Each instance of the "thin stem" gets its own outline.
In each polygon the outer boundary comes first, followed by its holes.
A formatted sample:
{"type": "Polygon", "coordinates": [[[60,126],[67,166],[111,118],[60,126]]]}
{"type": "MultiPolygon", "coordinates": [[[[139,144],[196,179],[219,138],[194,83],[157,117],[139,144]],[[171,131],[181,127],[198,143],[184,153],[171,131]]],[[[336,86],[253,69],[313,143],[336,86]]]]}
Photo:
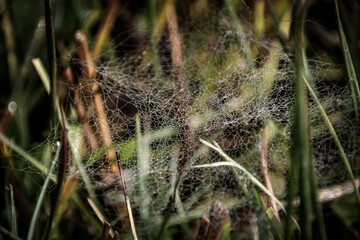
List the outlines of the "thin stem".
{"type": "Polygon", "coordinates": [[[56,55],[55,38],[55,34],[54,30],[52,13],[51,0],[44,0],[45,23],[46,27],[47,48],[48,60],[48,70],[51,81],[51,85],[52,107],[52,127],[54,128],[58,125],[57,108],[57,90],[56,67],[56,55]]]}
{"type": "Polygon", "coordinates": [[[28,233],[27,238],[27,240],[29,240],[33,239],[35,227],[36,225],[37,219],[39,215],[41,206],[50,180],[50,177],[56,165],[57,161],[58,160],[61,147],[58,144],[58,148],[57,150],[54,158],[53,158],[51,166],[46,178],[43,186],[38,200],[32,217],[28,233]]]}
{"type": "Polygon", "coordinates": [[[346,169],[349,175],[356,194],[357,201],[360,208],[360,195],[357,187],[355,178],[353,173],[348,159],[339,139],[332,124],[325,111],[315,93],[306,79],[307,78],[303,78],[303,80],[307,87],[319,110],[331,134],[340,153],[342,159],[344,163],[346,169]]]}
{"type": "Polygon", "coordinates": [[[53,223],[57,210],[62,190],[63,182],[65,175],[66,168],[68,160],[68,141],[66,127],[65,122],[65,118],[64,113],[62,108],[60,108],[62,124],[61,139],[61,150],[59,162],[59,167],[57,179],[57,184],[54,192],[52,196],[51,203],[50,215],[48,220],[47,223],[44,236],[44,239],[50,239],[53,225],[53,223]]]}
{"type": "MultiPolygon", "coordinates": [[[[268,159],[267,155],[268,149],[267,145],[268,139],[267,135],[268,131],[268,127],[265,125],[262,132],[262,147],[260,155],[260,168],[263,178],[264,183],[267,189],[273,194],[273,190],[268,171],[268,159]]],[[[279,217],[277,205],[273,199],[269,197],[265,197],[264,199],[266,203],[266,208],[267,208],[271,207],[273,210],[275,215],[280,222],[280,217],[279,217]]]]}
{"type": "MultiPolygon", "coordinates": [[[[47,172],[47,167],[45,166],[39,161],[38,160],[27,153],[16,144],[11,141],[8,137],[0,132],[0,141],[1,141],[5,144],[11,149],[17,153],[27,161],[31,164],[39,171],[43,174],[46,175],[48,171],[47,172]]],[[[54,175],[51,175],[50,179],[55,183],[56,183],[56,179],[54,175]]]]}
{"type": "Polygon", "coordinates": [[[8,230],[1,226],[0,227],[0,232],[4,233],[3,234],[11,239],[17,240],[21,240],[21,238],[15,235],[8,230]]]}
{"type": "Polygon", "coordinates": [[[18,234],[17,231],[17,223],[15,207],[14,196],[13,188],[11,184],[9,184],[8,183],[7,188],[10,193],[10,198],[11,214],[11,232],[16,235],[18,234]]]}
{"type": "Polygon", "coordinates": [[[117,161],[119,170],[120,178],[123,189],[124,197],[125,197],[126,205],[129,217],[132,232],[132,236],[134,240],[137,240],[137,236],[135,226],[133,217],[132,210],[129,198],[127,191],[125,179],[123,171],[122,166],[120,155],[118,149],[116,152],[117,161]]]}
{"type": "Polygon", "coordinates": [[[349,81],[353,99],[354,103],[356,117],[359,118],[359,112],[358,105],[360,102],[360,91],[357,78],[350,52],[346,38],[342,25],[342,23],[340,17],[338,4],[337,0],[334,0],[335,6],[335,10],[337,19],[338,31],[339,36],[342,47],[345,63],[346,68],[349,81]]]}

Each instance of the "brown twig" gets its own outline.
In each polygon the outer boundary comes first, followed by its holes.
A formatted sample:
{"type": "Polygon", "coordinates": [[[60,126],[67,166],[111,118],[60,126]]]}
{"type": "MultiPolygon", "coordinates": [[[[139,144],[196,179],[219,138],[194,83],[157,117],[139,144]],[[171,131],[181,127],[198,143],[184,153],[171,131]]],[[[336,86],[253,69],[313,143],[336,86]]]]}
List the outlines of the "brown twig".
{"type": "Polygon", "coordinates": [[[205,240],[207,235],[210,223],[210,221],[207,217],[206,213],[206,209],[204,209],[204,211],[203,216],[202,216],[200,225],[197,236],[196,235],[196,240],[205,240]]]}
{"type": "Polygon", "coordinates": [[[104,240],[108,240],[110,231],[110,223],[109,223],[106,221],[104,221],[103,227],[102,238],[100,239],[104,240]]]}
{"type": "MultiPolygon", "coordinates": [[[[87,199],[90,206],[93,210],[95,213],[95,214],[101,222],[102,224],[106,224],[104,223],[108,221],[105,220],[105,218],[101,212],[97,207],[95,203],[93,202],[91,198],[88,197],[87,199]]],[[[115,236],[114,235],[114,233],[112,229],[111,230],[111,227],[109,232],[111,237],[115,236]]]]}
{"type": "Polygon", "coordinates": [[[93,55],[94,59],[98,58],[103,48],[103,46],[110,33],[113,24],[116,19],[117,14],[119,13],[120,5],[120,0],[112,0],[110,4],[108,13],[107,13],[105,18],[101,25],[100,29],[96,37],[95,44],[93,48],[93,55]]]}
{"type": "Polygon", "coordinates": [[[126,203],[128,214],[132,232],[133,239],[136,240],[137,240],[137,236],[135,226],[133,217],[132,212],[131,206],[129,198],[127,191],[124,173],[123,172],[121,160],[120,155],[118,150],[116,150],[116,154],[119,171],[121,183],[123,190],[124,196],[126,203]]]}
{"type": "Polygon", "coordinates": [[[64,77],[65,81],[69,84],[74,103],[76,112],[77,112],[78,118],[81,123],[83,127],[83,134],[88,144],[91,151],[92,152],[94,152],[97,148],[97,144],[95,136],[89,124],[88,113],[88,112],[84,107],[81,101],[81,96],[80,91],[76,88],[76,84],[73,76],[73,72],[71,68],[69,67],[65,70],[64,75],[64,77]]]}
{"type": "Polygon", "coordinates": [[[171,0],[170,3],[165,5],[165,9],[167,24],[167,31],[168,31],[172,65],[176,83],[176,95],[177,93],[176,103],[178,107],[178,117],[182,126],[183,126],[182,133],[184,140],[182,147],[180,159],[179,170],[181,171],[185,166],[189,158],[190,153],[192,136],[192,132],[188,124],[188,107],[189,105],[188,100],[189,92],[184,70],[182,45],[177,20],[177,16],[175,10],[174,4],[171,0]]]}
{"type": "Polygon", "coordinates": [[[114,234],[113,240],[118,240],[119,238],[119,234],[116,230],[114,234]]]}
{"type": "MultiPolygon", "coordinates": [[[[91,90],[89,88],[86,94],[90,94],[94,95],[93,102],[95,106],[99,128],[101,135],[102,142],[105,147],[110,147],[112,144],[112,137],[109,124],[107,118],[104,106],[103,105],[103,101],[102,96],[100,92],[100,86],[94,80],[96,76],[95,65],[90,53],[88,45],[85,36],[82,32],[78,31],[75,35],[75,40],[79,48],[78,51],[78,56],[81,61],[85,61],[86,65],[83,66],[83,70],[85,79],[88,82],[93,81],[92,85],[91,90]]],[[[111,161],[114,157],[114,150],[108,150],[107,153],[107,160],[111,161]]]]}
{"type": "Polygon", "coordinates": [[[216,200],[212,205],[209,215],[210,224],[208,229],[208,233],[206,239],[209,240],[216,240],[220,239],[224,226],[226,222],[229,218],[229,213],[228,211],[222,204],[219,200],[216,200]]]}
{"type": "MultiPolygon", "coordinates": [[[[267,143],[267,138],[268,128],[265,124],[263,131],[262,132],[262,146],[260,156],[260,169],[264,180],[264,184],[271,194],[273,194],[273,190],[271,182],[269,177],[268,170],[268,165],[267,148],[268,150],[267,143]]],[[[275,215],[280,222],[280,218],[278,212],[278,208],[273,198],[269,197],[269,196],[264,194],[263,197],[265,204],[266,208],[267,208],[271,207],[273,210],[275,215]]]]}

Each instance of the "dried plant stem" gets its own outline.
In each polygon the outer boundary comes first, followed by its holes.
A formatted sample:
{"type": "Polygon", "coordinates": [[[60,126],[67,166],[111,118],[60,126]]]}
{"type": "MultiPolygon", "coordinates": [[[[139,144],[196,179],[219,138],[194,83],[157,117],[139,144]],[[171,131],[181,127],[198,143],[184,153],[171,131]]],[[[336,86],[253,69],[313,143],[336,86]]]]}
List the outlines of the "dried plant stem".
{"type": "Polygon", "coordinates": [[[57,125],[59,120],[58,121],[57,103],[58,105],[57,96],[57,90],[56,67],[56,57],[55,36],[53,22],[51,2],[50,0],[44,0],[45,23],[46,27],[47,49],[49,70],[48,70],[50,78],[51,84],[52,107],[52,126],[54,129],[57,125]]]}
{"type": "MultiPolygon", "coordinates": [[[[85,80],[89,82],[93,82],[91,89],[87,89],[88,92],[85,94],[90,94],[94,95],[93,102],[95,106],[99,128],[101,132],[101,136],[104,147],[110,147],[112,144],[112,138],[110,128],[105,111],[103,104],[103,100],[100,91],[100,86],[95,81],[96,74],[94,62],[92,58],[85,35],[81,31],[77,31],[75,35],[75,40],[79,48],[78,52],[78,56],[81,62],[85,62],[83,69],[85,80]]],[[[107,160],[111,161],[115,157],[114,150],[110,149],[112,150],[107,151],[107,160]]]]}
{"type": "Polygon", "coordinates": [[[188,110],[189,106],[188,99],[189,94],[188,85],[184,72],[183,57],[181,38],[179,34],[179,31],[176,14],[173,0],[168,0],[165,5],[159,21],[162,19],[163,15],[165,15],[169,37],[169,45],[171,53],[171,57],[175,79],[176,89],[176,103],[178,107],[177,116],[183,127],[180,131],[184,139],[181,145],[178,168],[178,172],[172,196],[170,198],[167,212],[164,218],[159,231],[158,238],[161,239],[167,224],[171,212],[175,207],[176,195],[184,173],[185,168],[188,162],[191,151],[193,138],[193,134],[188,122],[188,110]]]}
{"type": "Polygon", "coordinates": [[[173,1],[169,0],[169,4],[166,4],[165,9],[166,18],[167,22],[167,28],[169,36],[169,42],[171,53],[171,57],[176,84],[176,103],[179,109],[178,112],[178,118],[181,119],[184,129],[181,130],[184,137],[184,141],[182,145],[180,161],[179,167],[180,171],[186,164],[189,158],[191,146],[192,146],[191,141],[192,137],[191,130],[187,123],[188,121],[188,107],[189,105],[188,100],[189,92],[184,70],[183,57],[183,52],[182,47],[181,38],[179,34],[179,29],[177,21],[177,18],[173,1]]]}
{"type": "MultiPolygon", "coordinates": [[[[106,221],[104,216],[98,208],[92,199],[88,197],[87,199],[89,204],[95,213],[96,215],[103,225],[106,224],[107,221],[106,221]]],[[[111,237],[113,237],[114,233],[112,229],[110,228],[109,232],[111,237]]]]}
{"type": "MultiPolygon", "coordinates": [[[[273,191],[272,184],[271,184],[268,172],[268,168],[267,147],[267,138],[268,128],[265,124],[263,131],[262,132],[262,146],[260,156],[260,169],[263,177],[264,183],[264,184],[269,191],[270,193],[274,194],[273,191]]],[[[266,202],[266,206],[267,208],[271,207],[273,210],[275,215],[280,222],[280,219],[277,206],[274,200],[270,197],[265,195],[266,202]]]]}
{"type": "Polygon", "coordinates": [[[110,232],[110,223],[109,223],[106,221],[104,221],[103,227],[102,238],[100,239],[104,240],[108,240],[110,232]]]}
{"type": "Polygon", "coordinates": [[[118,150],[117,149],[116,154],[119,171],[121,183],[123,189],[124,197],[126,202],[127,212],[128,210],[129,219],[131,227],[132,235],[134,240],[137,240],[137,236],[135,226],[133,217],[132,210],[129,198],[127,191],[125,179],[123,171],[122,166],[120,155],[118,150]]]}
{"type": "Polygon", "coordinates": [[[93,55],[94,59],[98,58],[98,57],[101,53],[104,44],[106,40],[109,36],[113,24],[116,19],[117,14],[119,13],[120,5],[120,0],[112,0],[110,4],[109,11],[106,16],[104,20],[96,37],[95,44],[93,50],[93,55]]]}
{"type": "Polygon", "coordinates": [[[210,221],[207,216],[206,213],[206,209],[204,209],[204,211],[203,216],[202,216],[200,225],[197,236],[196,235],[196,240],[205,240],[207,235],[210,223],[210,221]]]}
{"type": "MultiPolygon", "coordinates": [[[[71,88],[71,91],[74,102],[76,113],[77,111],[78,118],[81,123],[83,127],[83,132],[84,138],[88,141],[86,141],[88,144],[91,152],[94,152],[97,148],[97,144],[95,136],[89,124],[89,120],[87,116],[88,114],[87,110],[84,107],[81,101],[81,98],[80,91],[76,89],[71,88]]],[[[65,80],[71,87],[76,85],[73,75],[73,70],[69,67],[64,71],[64,76],[65,80]]]]}
{"type": "Polygon", "coordinates": [[[212,205],[209,215],[210,224],[208,230],[206,239],[209,240],[216,240],[220,239],[222,233],[226,222],[229,218],[229,212],[218,199],[212,205]]]}
{"type": "MultiPolygon", "coordinates": [[[[94,102],[96,109],[98,121],[100,132],[101,130],[101,135],[103,143],[105,147],[110,147],[112,144],[112,138],[109,124],[106,115],[105,110],[103,104],[102,96],[99,92],[95,92],[94,102]]],[[[113,159],[114,159],[114,150],[110,148],[107,152],[107,158],[109,161],[113,159]]]]}

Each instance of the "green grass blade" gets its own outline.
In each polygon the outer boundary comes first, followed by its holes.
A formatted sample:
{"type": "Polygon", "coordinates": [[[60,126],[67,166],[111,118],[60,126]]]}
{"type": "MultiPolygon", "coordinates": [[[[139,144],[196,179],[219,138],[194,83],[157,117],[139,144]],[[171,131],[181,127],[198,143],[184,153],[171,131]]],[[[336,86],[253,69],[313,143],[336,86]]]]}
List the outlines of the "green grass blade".
{"type": "MultiPolygon", "coordinates": [[[[227,166],[231,166],[240,169],[249,179],[252,183],[260,188],[266,194],[275,201],[278,205],[284,212],[288,214],[285,209],[282,203],[256,178],[242,166],[239,164],[234,160],[227,155],[215,141],[214,145],[200,138],[200,142],[218,152],[224,159],[228,161],[229,162],[219,162],[194,166],[190,167],[193,168],[208,167],[227,166]]],[[[295,224],[298,230],[300,230],[299,226],[296,220],[291,216],[290,217],[291,221],[295,224]]]]}
{"type": "MultiPolygon", "coordinates": [[[[295,69],[295,94],[294,121],[292,126],[294,133],[293,138],[289,182],[288,207],[289,217],[292,213],[294,208],[292,203],[298,191],[299,191],[301,203],[300,208],[301,239],[312,239],[312,200],[311,195],[312,191],[311,186],[312,174],[310,152],[309,123],[309,118],[307,98],[305,87],[302,79],[306,77],[306,68],[305,39],[304,32],[308,2],[297,0],[294,7],[295,13],[294,30],[295,52],[295,61],[294,65],[295,69]]],[[[287,218],[285,239],[292,239],[292,222],[290,218],[287,218]]]]}
{"type": "Polygon", "coordinates": [[[243,172],[249,179],[253,184],[257,186],[266,194],[273,199],[284,212],[286,212],[286,211],[283,205],[267,188],[249,172],[242,166],[233,161],[230,157],[223,152],[220,152],[223,150],[216,150],[218,149],[214,146],[216,148],[212,148],[215,150],[219,152],[221,156],[223,156],[229,162],[217,162],[208,164],[196,165],[191,167],[194,168],[207,168],[225,166],[231,166],[237,168],[243,172]],[[229,161],[230,158],[232,161],[229,161]]]}
{"type": "Polygon", "coordinates": [[[356,113],[357,118],[359,113],[358,106],[359,102],[360,104],[360,91],[358,81],[351,56],[345,34],[343,29],[339,11],[338,4],[337,0],[334,0],[338,28],[338,32],[343,51],[346,68],[346,69],[352,92],[354,101],[354,105],[356,113]]]}
{"type": "Polygon", "coordinates": [[[315,93],[306,79],[307,78],[302,78],[305,83],[310,93],[310,94],[314,100],[324,120],[326,125],[335,141],[335,143],[340,153],[341,157],[343,161],[352,183],[353,184],[355,193],[356,193],[357,201],[360,207],[360,196],[358,188],[356,186],[356,181],[353,173],[348,159],[340,141],[331,122],[326,113],[315,93]]]}
{"type": "MultiPolygon", "coordinates": [[[[33,165],[36,169],[45,175],[48,173],[48,169],[40,162],[36,159],[30,155],[28,154],[17,145],[15,143],[11,142],[9,138],[3,134],[1,132],[0,134],[0,140],[3,142],[10,148],[14,151],[16,152],[27,161],[33,165]]],[[[50,178],[54,183],[56,183],[56,179],[54,175],[51,175],[50,178]]]]}
{"type": "Polygon", "coordinates": [[[223,166],[231,166],[240,169],[249,179],[252,183],[260,188],[265,193],[276,202],[281,209],[282,209],[285,213],[286,211],[283,205],[266,187],[249,172],[242,166],[232,159],[220,148],[218,144],[214,143],[216,144],[214,145],[202,139],[199,139],[202,143],[218,152],[224,159],[228,161],[229,162],[219,162],[194,166],[191,167],[194,168],[214,167],[223,166]]]}
{"type": "Polygon", "coordinates": [[[15,235],[8,230],[4,228],[1,226],[0,227],[0,232],[4,233],[3,234],[11,239],[17,240],[21,240],[21,238],[15,235]]]}
{"type": "Polygon", "coordinates": [[[65,126],[68,132],[69,144],[72,155],[73,161],[80,174],[83,181],[85,185],[85,189],[86,189],[91,199],[96,205],[97,207],[100,206],[97,199],[95,192],[92,185],[91,180],[81,159],[81,152],[80,154],[81,149],[78,147],[78,143],[82,141],[79,140],[82,139],[81,130],[79,126],[68,124],[66,120],[65,122],[64,120],[65,126]]]}
{"type": "Polygon", "coordinates": [[[32,62],[43,84],[45,89],[49,96],[50,94],[50,78],[41,60],[42,59],[36,58],[32,60],[32,62]]]}
{"type": "Polygon", "coordinates": [[[61,147],[60,146],[56,146],[58,147],[54,158],[53,158],[51,166],[46,178],[43,186],[38,200],[32,217],[28,233],[27,238],[27,240],[29,240],[33,239],[34,233],[35,228],[37,219],[39,215],[40,209],[49,183],[51,175],[55,167],[58,160],[61,147]]]}
{"type": "Polygon", "coordinates": [[[10,200],[10,208],[11,214],[10,212],[11,220],[11,231],[14,235],[18,235],[17,232],[17,222],[15,206],[13,190],[13,188],[11,184],[8,184],[7,187],[8,192],[9,190],[10,200]]]}

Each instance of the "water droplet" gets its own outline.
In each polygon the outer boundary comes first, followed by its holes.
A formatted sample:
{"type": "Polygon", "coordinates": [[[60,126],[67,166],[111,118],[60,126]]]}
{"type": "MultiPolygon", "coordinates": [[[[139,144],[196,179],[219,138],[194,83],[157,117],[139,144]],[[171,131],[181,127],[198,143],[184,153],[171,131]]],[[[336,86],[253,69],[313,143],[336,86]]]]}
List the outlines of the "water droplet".
{"type": "Polygon", "coordinates": [[[16,102],[12,101],[8,104],[8,110],[12,113],[14,113],[16,111],[17,107],[17,106],[16,102]]]}

